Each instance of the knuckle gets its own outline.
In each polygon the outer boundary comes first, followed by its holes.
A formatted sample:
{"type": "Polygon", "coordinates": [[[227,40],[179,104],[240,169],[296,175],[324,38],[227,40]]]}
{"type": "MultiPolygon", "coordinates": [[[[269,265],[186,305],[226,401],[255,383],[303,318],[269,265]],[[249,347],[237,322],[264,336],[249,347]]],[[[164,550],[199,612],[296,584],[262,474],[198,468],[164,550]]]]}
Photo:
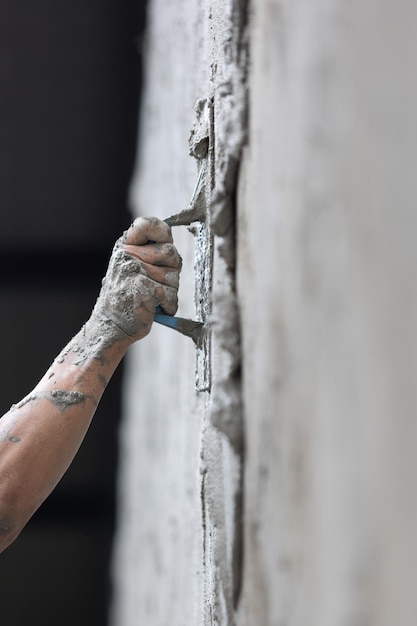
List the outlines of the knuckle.
{"type": "Polygon", "coordinates": [[[180,256],[176,248],[173,244],[167,243],[166,244],[162,244],[161,251],[161,253],[165,256],[168,261],[175,261],[177,265],[180,265],[182,261],[180,256]]]}
{"type": "Polygon", "coordinates": [[[130,227],[133,228],[141,228],[147,224],[148,220],[148,218],[146,217],[140,216],[136,218],[135,219],[130,227]]]}
{"type": "Polygon", "coordinates": [[[172,287],[177,288],[179,284],[179,272],[175,270],[169,270],[165,272],[165,274],[164,278],[167,285],[172,287]]]}
{"type": "Polygon", "coordinates": [[[173,245],[174,244],[166,243],[162,243],[160,249],[161,253],[166,256],[169,257],[173,256],[175,248],[173,245]]]}

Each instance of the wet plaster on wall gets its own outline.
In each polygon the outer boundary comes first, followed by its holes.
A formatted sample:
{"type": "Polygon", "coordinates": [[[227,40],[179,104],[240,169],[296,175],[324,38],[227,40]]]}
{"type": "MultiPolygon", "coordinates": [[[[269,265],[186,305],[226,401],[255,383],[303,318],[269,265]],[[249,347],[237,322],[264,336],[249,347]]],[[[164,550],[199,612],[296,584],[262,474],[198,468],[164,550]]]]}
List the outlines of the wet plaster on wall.
{"type": "Polygon", "coordinates": [[[194,271],[196,315],[207,327],[196,355],[196,391],[211,391],[211,334],[209,326],[212,304],[213,256],[213,236],[207,214],[207,207],[212,193],[213,183],[212,171],[214,162],[213,155],[214,136],[213,131],[213,104],[209,98],[199,98],[195,105],[196,120],[189,137],[189,153],[197,160],[198,174],[195,196],[192,200],[192,213],[189,218],[193,223],[189,230],[195,237],[195,258],[194,271]]]}
{"type": "MultiPolygon", "coordinates": [[[[212,239],[212,267],[209,322],[211,332],[210,359],[211,381],[207,420],[201,442],[202,510],[204,532],[205,584],[205,624],[234,624],[241,582],[242,548],[241,542],[242,504],[243,440],[240,369],[241,365],[239,317],[236,296],[235,273],[235,200],[241,153],[246,137],[246,78],[247,60],[246,29],[246,7],[240,2],[212,2],[210,6],[211,38],[211,62],[210,93],[205,105],[207,125],[209,134],[208,149],[207,207],[205,224],[212,239]]],[[[192,140],[201,135],[197,132],[192,134],[192,140]]]]}

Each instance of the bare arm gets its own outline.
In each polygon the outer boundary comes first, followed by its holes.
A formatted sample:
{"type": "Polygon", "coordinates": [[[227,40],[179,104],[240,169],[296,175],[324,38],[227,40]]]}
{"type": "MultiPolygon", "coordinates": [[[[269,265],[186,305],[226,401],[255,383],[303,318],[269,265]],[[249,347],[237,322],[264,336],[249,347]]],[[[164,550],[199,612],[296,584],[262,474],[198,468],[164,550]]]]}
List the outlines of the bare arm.
{"type": "Polygon", "coordinates": [[[178,282],[181,260],[173,245],[169,227],[154,218],[139,218],[115,246],[97,303],[89,320],[57,358],[32,392],[8,411],[0,420],[0,551],[4,550],[17,536],[36,510],[54,488],[72,461],[85,435],[106,386],[125,353],[132,343],[148,334],[152,324],[154,309],[159,303],[170,315],[176,312],[178,282]]]}

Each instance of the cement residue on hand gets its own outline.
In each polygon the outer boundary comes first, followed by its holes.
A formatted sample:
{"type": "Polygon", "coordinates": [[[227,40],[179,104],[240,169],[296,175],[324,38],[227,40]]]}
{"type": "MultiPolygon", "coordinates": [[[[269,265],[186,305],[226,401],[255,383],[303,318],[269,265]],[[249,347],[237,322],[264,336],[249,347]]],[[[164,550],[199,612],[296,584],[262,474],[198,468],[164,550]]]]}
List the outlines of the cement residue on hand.
{"type": "Polygon", "coordinates": [[[147,273],[142,271],[141,263],[134,259],[122,249],[122,238],[120,238],[115,245],[96,305],[94,309],[91,321],[98,324],[98,330],[101,335],[103,347],[110,345],[116,341],[130,337],[136,337],[142,333],[146,334],[145,330],[148,324],[139,320],[138,311],[142,310],[146,319],[146,312],[149,319],[149,328],[152,321],[151,309],[157,307],[158,301],[155,291],[159,288],[163,288],[165,292],[171,288],[159,284],[145,275],[147,273]]]}
{"type": "MultiPolygon", "coordinates": [[[[115,244],[109,263],[106,275],[103,280],[100,292],[90,318],[81,330],[55,359],[55,363],[62,364],[70,354],[73,365],[82,365],[94,359],[99,360],[101,364],[105,363],[104,351],[118,341],[141,339],[148,333],[151,327],[155,308],[163,300],[171,304],[177,297],[178,273],[173,270],[167,272],[165,278],[166,284],[162,284],[149,277],[145,265],[123,249],[123,236],[115,244]]],[[[172,246],[165,251],[166,255],[173,254],[172,246]]]]}
{"type": "Polygon", "coordinates": [[[102,282],[101,290],[91,316],[81,330],[55,359],[55,363],[63,363],[69,354],[73,353],[77,355],[77,359],[72,362],[76,365],[81,365],[92,359],[97,359],[102,363],[104,358],[103,352],[115,343],[130,338],[139,338],[146,335],[151,326],[153,318],[152,310],[156,307],[160,299],[156,291],[163,289],[166,298],[170,292],[175,293],[176,289],[157,283],[146,275],[146,272],[139,261],[131,257],[123,248],[123,236],[115,244],[109,263],[106,275],[102,282]]]}

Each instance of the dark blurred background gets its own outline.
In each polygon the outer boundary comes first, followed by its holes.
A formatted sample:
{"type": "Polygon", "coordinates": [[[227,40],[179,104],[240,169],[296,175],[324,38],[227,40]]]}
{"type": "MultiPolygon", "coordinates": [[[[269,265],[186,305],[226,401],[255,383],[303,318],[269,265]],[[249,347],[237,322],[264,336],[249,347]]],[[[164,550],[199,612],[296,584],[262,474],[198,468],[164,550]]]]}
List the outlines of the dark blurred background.
{"type": "MultiPolygon", "coordinates": [[[[93,306],[114,240],[130,224],[127,202],[127,192],[135,156],[138,108],[141,80],[140,40],[145,18],[144,1],[112,0],[0,0],[0,233],[1,407],[2,413],[31,390],[64,344],[78,331],[93,306]]],[[[121,367],[108,387],[86,439],[72,467],[53,494],[32,519],[18,540],[0,556],[1,626],[22,626],[26,624],[104,626],[111,592],[109,568],[114,521],[117,432],[120,410],[121,367]]]]}

